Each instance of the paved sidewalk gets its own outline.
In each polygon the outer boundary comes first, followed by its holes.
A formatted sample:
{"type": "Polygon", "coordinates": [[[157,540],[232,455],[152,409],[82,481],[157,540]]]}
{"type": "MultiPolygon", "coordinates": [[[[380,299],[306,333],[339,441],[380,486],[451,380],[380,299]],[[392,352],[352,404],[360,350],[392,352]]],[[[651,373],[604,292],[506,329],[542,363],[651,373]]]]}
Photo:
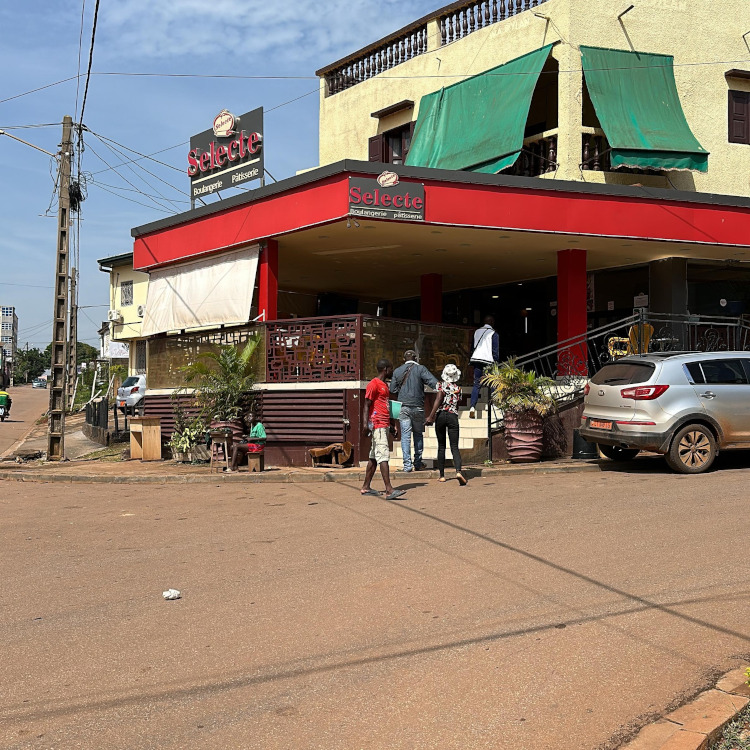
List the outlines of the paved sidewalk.
{"type": "MultiPolygon", "coordinates": [[[[23,481],[106,483],[135,483],[182,484],[227,482],[232,483],[274,483],[361,482],[364,478],[364,469],[359,467],[347,469],[270,467],[261,473],[240,472],[229,474],[209,470],[208,464],[190,465],[167,461],[156,462],[88,460],[84,458],[61,463],[33,462],[22,464],[0,462],[0,479],[23,481]]],[[[600,471],[598,461],[565,460],[530,464],[502,464],[490,467],[480,466],[466,467],[466,473],[469,478],[517,475],[600,471]]],[[[437,479],[439,475],[436,470],[416,472],[391,471],[392,480],[397,483],[417,479],[437,479]]],[[[378,473],[374,480],[374,487],[383,484],[378,473]]],[[[453,477],[450,469],[447,473],[448,480],[453,477]]]]}

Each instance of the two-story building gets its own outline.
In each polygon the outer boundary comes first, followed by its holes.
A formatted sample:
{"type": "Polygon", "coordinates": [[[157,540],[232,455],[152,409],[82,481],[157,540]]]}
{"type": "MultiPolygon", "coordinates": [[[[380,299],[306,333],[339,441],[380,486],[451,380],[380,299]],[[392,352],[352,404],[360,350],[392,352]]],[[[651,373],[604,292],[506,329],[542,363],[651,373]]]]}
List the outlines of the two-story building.
{"type": "MultiPolygon", "coordinates": [[[[133,252],[111,256],[98,261],[99,269],[109,275],[109,301],[108,322],[109,330],[103,335],[106,339],[127,347],[128,367],[128,375],[147,374],[147,342],[141,332],[148,292],[149,274],[133,269],[133,252]]],[[[125,351],[121,348],[116,352],[118,360],[125,355],[125,351]]]]}
{"type": "Polygon", "coordinates": [[[750,308],[750,185],[750,46],[750,5],[744,0],[722,0],[709,5],[685,0],[636,0],[633,4],[596,0],[486,0],[451,4],[320,70],[320,166],[291,178],[134,229],[133,268],[151,275],[141,335],[147,339],[149,388],[160,398],[179,385],[179,366],[206,346],[243,340],[251,330],[263,330],[265,349],[260,388],[270,441],[285,461],[302,462],[307,444],[347,439],[363,450],[359,417],[362,389],[381,353],[398,360],[403,349],[416,347],[433,370],[452,360],[468,373],[469,332],[487,313],[496,316],[504,353],[523,354],[623,320],[637,308],[691,320],[703,315],[741,315],[750,308]]]}

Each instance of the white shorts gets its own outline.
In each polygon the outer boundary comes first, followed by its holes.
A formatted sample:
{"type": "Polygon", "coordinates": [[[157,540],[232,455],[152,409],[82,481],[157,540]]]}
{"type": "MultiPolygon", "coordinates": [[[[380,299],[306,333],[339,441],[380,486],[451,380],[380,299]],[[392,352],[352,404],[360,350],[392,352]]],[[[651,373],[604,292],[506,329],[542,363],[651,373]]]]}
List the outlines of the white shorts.
{"type": "Polygon", "coordinates": [[[390,457],[388,439],[388,428],[374,428],[372,435],[371,449],[369,457],[374,460],[379,464],[384,462],[388,462],[390,457]]]}

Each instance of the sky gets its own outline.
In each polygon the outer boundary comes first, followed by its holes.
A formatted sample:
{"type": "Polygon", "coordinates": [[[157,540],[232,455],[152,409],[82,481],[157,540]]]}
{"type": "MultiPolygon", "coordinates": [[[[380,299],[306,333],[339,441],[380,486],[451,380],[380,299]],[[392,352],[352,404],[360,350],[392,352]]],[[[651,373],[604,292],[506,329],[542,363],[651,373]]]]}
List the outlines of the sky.
{"type": "MultiPolygon", "coordinates": [[[[188,209],[187,146],[190,136],[210,128],[216,114],[225,107],[237,115],[264,106],[265,168],[278,180],[317,165],[319,84],[315,71],[444,5],[438,0],[328,0],[324,3],[247,0],[100,0],[90,79],[82,121],[86,129],[80,167],[88,188],[70,255],[79,262],[79,340],[98,345],[97,330],[108,313],[108,276],[98,270],[97,259],[133,251],[130,229],[188,209]],[[138,160],[136,152],[163,161],[138,160]]],[[[0,54],[0,128],[51,153],[58,151],[64,114],[80,123],[96,0],[0,0],[0,27],[4,31],[0,54]]],[[[54,269],[57,235],[57,198],[54,193],[55,162],[50,156],[0,135],[0,219],[0,305],[15,306],[19,321],[19,347],[45,347],[51,339],[54,269]]]]}

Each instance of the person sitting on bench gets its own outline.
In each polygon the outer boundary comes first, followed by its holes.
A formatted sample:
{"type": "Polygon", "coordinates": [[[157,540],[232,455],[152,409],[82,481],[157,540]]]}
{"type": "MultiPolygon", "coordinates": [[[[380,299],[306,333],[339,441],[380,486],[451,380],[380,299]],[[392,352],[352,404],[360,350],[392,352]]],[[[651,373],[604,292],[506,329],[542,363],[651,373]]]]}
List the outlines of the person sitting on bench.
{"type": "Polygon", "coordinates": [[[243,435],[239,442],[233,444],[230,470],[226,470],[230,473],[238,470],[239,465],[247,454],[261,453],[266,443],[266,433],[263,424],[255,421],[255,415],[251,412],[248,416],[248,420],[251,425],[251,429],[248,435],[243,435]]]}

